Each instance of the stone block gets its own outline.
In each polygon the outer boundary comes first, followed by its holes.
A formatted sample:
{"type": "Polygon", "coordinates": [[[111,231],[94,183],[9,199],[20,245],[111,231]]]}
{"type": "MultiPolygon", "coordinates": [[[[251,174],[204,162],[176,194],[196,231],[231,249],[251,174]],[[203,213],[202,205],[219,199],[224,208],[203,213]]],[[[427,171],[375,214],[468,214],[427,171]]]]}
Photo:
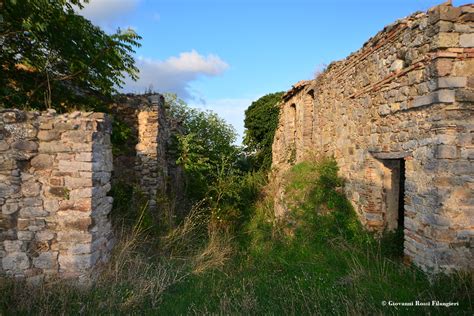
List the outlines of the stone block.
{"type": "MultiPolygon", "coordinates": [[[[466,24],[455,23],[454,26],[454,31],[458,33],[469,33],[473,32],[474,28],[470,25],[466,24]]],[[[461,39],[460,40],[461,42],[461,39]]]]}
{"type": "Polygon", "coordinates": [[[408,217],[405,217],[404,228],[414,232],[418,230],[418,224],[412,219],[408,217]]]}
{"type": "Polygon", "coordinates": [[[74,189],[70,191],[70,195],[69,196],[71,200],[79,200],[85,198],[91,198],[93,194],[93,188],[81,188],[79,189],[74,189]]]}
{"type": "Polygon", "coordinates": [[[469,33],[467,34],[461,34],[460,36],[459,43],[461,47],[464,47],[469,48],[474,47],[474,33],[469,33]]]}
{"type": "MultiPolygon", "coordinates": [[[[21,181],[24,182],[34,181],[35,179],[33,175],[29,173],[23,172],[21,174],[21,181]]],[[[25,170],[27,167],[27,165],[23,165],[23,168],[21,169],[25,170]]]]}
{"type": "Polygon", "coordinates": [[[75,220],[77,219],[90,218],[90,214],[85,213],[80,211],[73,208],[69,209],[67,209],[61,210],[57,212],[57,219],[56,217],[57,222],[61,224],[66,222],[70,222],[75,220]]]}
{"type": "Polygon", "coordinates": [[[93,183],[96,185],[103,185],[110,182],[111,177],[111,173],[107,172],[94,172],[94,173],[92,176],[93,183]]]}
{"type": "Polygon", "coordinates": [[[0,140],[0,152],[6,151],[10,148],[9,144],[5,141],[4,140],[0,140]]]}
{"type": "Polygon", "coordinates": [[[53,163],[54,161],[52,156],[47,154],[39,154],[31,160],[31,166],[36,169],[38,170],[42,170],[51,168],[53,165],[53,163]]]}
{"type": "Polygon", "coordinates": [[[455,102],[455,91],[451,90],[438,90],[427,95],[423,96],[416,97],[412,102],[409,107],[414,108],[412,107],[417,107],[429,105],[436,103],[451,103],[455,102]]]}
{"type": "Polygon", "coordinates": [[[43,207],[24,207],[20,209],[20,216],[26,218],[31,218],[48,216],[49,214],[48,212],[43,209],[43,207]]]}
{"type": "Polygon", "coordinates": [[[65,185],[69,190],[87,187],[92,187],[93,183],[92,184],[92,179],[84,178],[65,177],[64,179],[65,181],[65,185]]]}
{"type": "Polygon", "coordinates": [[[459,33],[453,33],[441,32],[443,33],[438,33],[435,37],[432,43],[432,48],[437,49],[456,47],[460,46],[459,45],[460,36],[459,33]]]}
{"type": "Polygon", "coordinates": [[[6,198],[10,197],[10,195],[15,193],[16,189],[15,187],[9,184],[0,183],[0,197],[6,197],[6,198]]]}
{"type": "Polygon", "coordinates": [[[65,131],[76,130],[78,129],[80,125],[76,123],[67,121],[65,122],[55,122],[54,125],[54,129],[58,131],[65,131]]]}
{"type": "Polygon", "coordinates": [[[390,106],[387,104],[383,104],[379,106],[379,110],[378,111],[380,115],[386,115],[390,114],[390,106]]]}
{"type": "Polygon", "coordinates": [[[53,129],[53,123],[50,121],[45,121],[41,122],[39,126],[40,130],[49,130],[53,129]]]}
{"type": "Polygon", "coordinates": [[[50,130],[40,130],[37,135],[38,139],[45,142],[49,142],[55,140],[59,140],[61,135],[60,134],[58,131],[50,130]]]}
{"type": "Polygon", "coordinates": [[[5,257],[2,259],[2,263],[4,270],[10,270],[16,272],[24,271],[30,267],[30,261],[26,253],[22,252],[15,252],[10,254],[9,254],[5,257]]]}
{"type": "Polygon", "coordinates": [[[37,143],[33,141],[23,140],[19,140],[12,143],[12,148],[13,148],[20,151],[32,152],[37,150],[38,149],[38,145],[37,143]]]}
{"type": "Polygon", "coordinates": [[[71,152],[72,150],[69,144],[65,144],[64,142],[58,141],[53,141],[49,142],[40,142],[39,147],[39,152],[44,153],[49,153],[54,154],[58,153],[71,152]]]}
{"type": "Polygon", "coordinates": [[[465,77],[472,76],[474,72],[474,58],[465,58],[467,59],[457,60],[454,63],[452,72],[454,76],[458,76],[465,77]]]}
{"type": "Polygon", "coordinates": [[[428,21],[431,25],[432,24],[436,23],[441,20],[444,21],[450,21],[454,22],[458,19],[461,14],[461,8],[457,7],[453,7],[448,5],[440,5],[430,10],[428,17],[428,21]]]}
{"type": "Polygon", "coordinates": [[[24,202],[21,204],[25,207],[32,206],[42,206],[43,202],[42,201],[39,197],[31,197],[29,198],[25,198],[21,201],[24,202]]]}
{"type": "Polygon", "coordinates": [[[404,61],[399,59],[397,59],[391,64],[390,69],[390,71],[395,72],[397,72],[403,69],[404,67],[404,61]]]}
{"type": "Polygon", "coordinates": [[[34,258],[33,259],[33,266],[37,268],[44,269],[52,269],[56,268],[58,263],[57,260],[58,256],[58,252],[41,252],[38,257],[34,258]]]}
{"type": "Polygon", "coordinates": [[[64,186],[64,178],[62,177],[50,177],[49,179],[49,183],[51,186],[58,187],[64,186]]]}
{"type": "Polygon", "coordinates": [[[69,161],[59,161],[58,168],[59,172],[70,172],[87,171],[92,170],[92,164],[87,162],[69,161]]]}
{"type": "Polygon", "coordinates": [[[35,197],[39,195],[41,190],[41,186],[40,183],[36,182],[30,182],[32,181],[25,183],[22,184],[21,191],[24,197],[35,197]]]}
{"type": "Polygon", "coordinates": [[[456,88],[465,87],[467,84],[467,77],[441,77],[436,80],[435,89],[448,88],[456,88]]]}
{"type": "Polygon", "coordinates": [[[74,200],[74,204],[73,205],[70,209],[76,210],[82,212],[90,212],[92,209],[92,200],[88,198],[86,198],[82,199],[74,200]]]}
{"type": "Polygon", "coordinates": [[[3,242],[4,250],[9,253],[14,252],[19,252],[24,250],[24,244],[22,241],[18,240],[6,240],[3,242]]]}
{"type": "Polygon", "coordinates": [[[72,255],[60,254],[59,257],[60,270],[73,271],[84,271],[89,269],[94,266],[97,262],[100,256],[99,252],[95,252],[91,254],[77,255],[72,255]]]}
{"type": "Polygon", "coordinates": [[[435,60],[434,65],[435,72],[437,76],[442,77],[450,75],[453,69],[453,63],[450,59],[444,58],[440,58],[435,60]]]}
{"type": "Polygon", "coordinates": [[[17,235],[18,240],[23,241],[29,241],[33,240],[34,236],[34,233],[31,231],[19,231],[18,230],[17,235]]]}
{"type": "Polygon", "coordinates": [[[93,238],[91,234],[86,232],[78,231],[69,231],[63,230],[65,231],[58,231],[57,236],[57,240],[62,243],[89,243],[93,241],[93,238]]]}
{"type": "Polygon", "coordinates": [[[110,183],[108,183],[102,186],[94,187],[92,191],[94,193],[92,193],[94,198],[102,198],[106,196],[109,191],[110,191],[111,187],[110,183]]]}
{"type": "Polygon", "coordinates": [[[461,158],[470,160],[474,160],[474,147],[462,148],[461,151],[461,158]]]}
{"type": "Polygon", "coordinates": [[[79,177],[83,178],[92,179],[94,174],[96,174],[96,172],[88,171],[81,171],[83,172],[79,172],[79,177]]]}
{"type": "Polygon", "coordinates": [[[92,150],[92,143],[83,143],[71,142],[73,143],[69,143],[71,147],[74,152],[91,152],[92,150]]]}
{"type": "Polygon", "coordinates": [[[448,21],[439,21],[436,25],[434,29],[437,32],[449,32],[453,31],[455,23],[448,21]]]}
{"type": "Polygon", "coordinates": [[[457,91],[456,89],[455,95],[456,101],[461,102],[474,102],[474,91],[466,89],[458,89],[457,91]]]}
{"type": "Polygon", "coordinates": [[[17,218],[17,226],[18,230],[26,230],[30,224],[30,220],[28,219],[19,218],[18,220],[17,218]]]}
{"type": "Polygon", "coordinates": [[[23,116],[21,112],[12,110],[13,111],[4,112],[0,117],[4,119],[2,120],[6,123],[13,123],[20,122],[24,120],[23,116]]]}
{"type": "Polygon", "coordinates": [[[460,19],[460,21],[467,22],[474,22],[474,12],[470,12],[468,13],[463,15],[460,19]]]}
{"type": "Polygon", "coordinates": [[[75,161],[84,162],[92,162],[93,160],[93,154],[90,152],[81,152],[83,153],[78,153],[76,154],[74,159],[75,161]]]}
{"type": "Polygon", "coordinates": [[[68,253],[72,255],[85,254],[89,254],[93,252],[92,245],[91,243],[87,243],[85,244],[75,244],[70,246],[67,250],[68,253]]]}
{"type": "Polygon", "coordinates": [[[103,160],[101,161],[94,161],[92,170],[93,170],[96,172],[112,172],[113,168],[113,166],[111,162],[112,161],[111,156],[105,156],[103,160]]]}
{"type": "Polygon", "coordinates": [[[73,208],[75,203],[75,201],[69,200],[59,200],[59,211],[69,210],[73,208]]]}
{"type": "Polygon", "coordinates": [[[58,222],[61,226],[67,229],[73,229],[77,231],[88,231],[89,228],[92,224],[92,220],[90,217],[76,218],[78,217],[74,218],[61,218],[58,222]]]}
{"type": "Polygon", "coordinates": [[[90,116],[91,118],[96,120],[98,121],[106,119],[107,117],[105,113],[97,112],[93,112],[90,116]]]}
{"type": "Polygon", "coordinates": [[[61,137],[61,138],[65,141],[76,143],[82,143],[91,142],[92,140],[92,133],[87,131],[78,130],[74,130],[72,131],[68,131],[63,133],[61,137]]]}
{"type": "Polygon", "coordinates": [[[464,175],[462,176],[473,174],[472,162],[470,161],[460,161],[456,160],[450,162],[450,171],[455,174],[458,175],[464,175]]]}
{"type": "Polygon", "coordinates": [[[101,204],[95,208],[94,209],[92,213],[95,216],[105,216],[109,214],[111,212],[112,208],[112,203],[103,203],[101,204]]]}
{"type": "Polygon", "coordinates": [[[459,150],[456,146],[450,145],[437,145],[435,151],[435,158],[442,159],[455,159],[459,157],[459,150]]]}
{"type": "Polygon", "coordinates": [[[391,112],[395,112],[400,110],[400,103],[392,103],[391,102],[390,107],[391,112]]]}
{"type": "Polygon", "coordinates": [[[7,203],[2,206],[2,214],[6,215],[10,215],[18,211],[19,210],[19,206],[18,203],[7,203]]]}
{"type": "Polygon", "coordinates": [[[449,227],[451,223],[451,221],[447,218],[445,216],[441,216],[436,214],[429,214],[432,216],[429,216],[429,224],[431,224],[439,226],[449,227]]]}
{"type": "Polygon", "coordinates": [[[3,160],[0,160],[0,171],[3,170],[11,170],[16,168],[16,164],[15,166],[14,161],[5,157],[7,159],[3,160]]]}
{"type": "Polygon", "coordinates": [[[438,227],[427,227],[425,230],[426,235],[432,237],[434,240],[439,241],[449,242],[454,240],[456,235],[454,231],[450,229],[438,227]]]}
{"type": "Polygon", "coordinates": [[[56,233],[50,230],[42,230],[44,231],[40,231],[36,232],[35,239],[38,241],[49,241],[55,238],[56,234],[56,233]]]}
{"type": "Polygon", "coordinates": [[[51,187],[45,192],[48,192],[48,196],[62,199],[66,199],[66,200],[70,198],[70,191],[68,188],[64,187],[51,187]]]}
{"type": "Polygon", "coordinates": [[[43,203],[45,211],[46,211],[50,213],[55,213],[59,208],[59,201],[55,199],[45,199],[43,203]]]}
{"type": "Polygon", "coordinates": [[[457,238],[461,240],[468,240],[474,238],[474,230],[461,230],[457,232],[457,238]]]}
{"type": "Polygon", "coordinates": [[[72,152],[68,153],[57,153],[56,156],[56,160],[59,161],[63,160],[65,161],[69,161],[74,160],[75,154],[72,152]]]}

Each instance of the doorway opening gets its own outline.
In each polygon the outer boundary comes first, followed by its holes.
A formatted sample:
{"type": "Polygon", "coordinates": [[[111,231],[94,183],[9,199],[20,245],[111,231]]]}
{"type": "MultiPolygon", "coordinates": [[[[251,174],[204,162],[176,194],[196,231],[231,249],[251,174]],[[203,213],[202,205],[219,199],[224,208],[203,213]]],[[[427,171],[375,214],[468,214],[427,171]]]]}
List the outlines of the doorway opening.
{"type": "Polygon", "coordinates": [[[383,164],[383,203],[382,207],[385,213],[385,227],[386,229],[382,241],[382,250],[387,255],[395,257],[402,257],[404,253],[404,230],[405,214],[404,210],[405,202],[405,161],[402,157],[395,159],[379,159],[383,164]]]}
{"type": "Polygon", "coordinates": [[[386,228],[388,231],[403,230],[404,226],[404,211],[405,189],[405,159],[382,159],[384,166],[384,179],[383,184],[385,217],[386,221],[386,228]]]}

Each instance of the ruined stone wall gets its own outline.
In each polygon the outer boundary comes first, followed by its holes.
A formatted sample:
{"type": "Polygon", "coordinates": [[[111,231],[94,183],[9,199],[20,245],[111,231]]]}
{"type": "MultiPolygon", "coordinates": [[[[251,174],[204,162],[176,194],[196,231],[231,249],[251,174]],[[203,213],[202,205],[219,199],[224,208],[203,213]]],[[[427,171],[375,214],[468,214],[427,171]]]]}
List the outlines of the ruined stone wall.
{"type": "MultiPolygon", "coordinates": [[[[283,97],[279,124],[273,144],[273,170],[276,175],[286,170],[292,163],[303,160],[309,152],[334,156],[340,167],[340,174],[347,180],[345,191],[360,217],[361,222],[371,230],[380,231],[396,227],[397,214],[393,213],[394,203],[404,205],[404,249],[406,256],[424,269],[431,271],[459,269],[474,270],[474,103],[474,5],[454,7],[442,4],[426,13],[417,13],[388,26],[367,42],[363,48],[341,61],[332,63],[324,73],[314,80],[299,83],[283,97]],[[394,186],[401,173],[405,178],[400,188],[394,186]],[[399,190],[404,191],[403,202],[396,197],[399,190]]],[[[276,199],[276,215],[284,215],[283,191],[276,199]]]]}
{"type": "Polygon", "coordinates": [[[111,225],[108,215],[112,207],[112,198],[106,195],[109,190],[112,167],[112,158],[110,138],[111,128],[110,120],[103,113],[88,113],[74,112],[69,114],[57,115],[52,111],[40,113],[15,110],[0,110],[0,275],[19,277],[37,281],[45,277],[77,277],[84,280],[88,280],[88,273],[99,263],[107,261],[113,244],[111,225]]]}
{"type": "Polygon", "coordinates": [[[166,143],[169,137],[169,130],[161,112],[163,108],[156,105],[155,106],[141,111],[138,116],[139,127],[138,134],[139,142],[136,147],[137,153],[137,161],[136,165],[140,181],[140,186],[150,198],[148,207],[155,210],[157,206],[157,195],[159,191],[166,192],[166,179],[168,175],[168,167],[166,161],[166,143]]]}
{"type": "Polygon", "coordinates": [[[181,185],[183,182],[182,170],[176,165],[174,156],[169,147],[172,134],[176,132],[174,125],[167,116],[163,96],[159,94],[143,95],[120,95],[112,106],[112,111],[115,119],[123,123],[131,129],[131,134],[125,146],[130,150],[126,153],[119,153],[114,156],[114,181],[120,181],[137,186],[145,195],[148,201],[148,207],[157,216],[163,206],[157,203],[182,197],[181,185]]]}

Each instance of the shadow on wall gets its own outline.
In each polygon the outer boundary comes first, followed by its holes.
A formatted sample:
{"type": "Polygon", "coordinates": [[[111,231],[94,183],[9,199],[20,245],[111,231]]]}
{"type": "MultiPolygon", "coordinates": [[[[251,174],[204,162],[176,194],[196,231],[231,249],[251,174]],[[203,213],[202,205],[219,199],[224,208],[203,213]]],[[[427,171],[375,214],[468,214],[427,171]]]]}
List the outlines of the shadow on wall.
{"type": "Polygon", "coordinates": [[[27,112],[11,110],[0,110],[0,176],[2,180],[0,187],[1,224],[0,235],[0,252],[2,272],[9,276],[24,278],[36,283],[46,277],[76,277],[87,279],[90,270],[99,262],[106,262],[113,243],[110,220],[108,216],[112,205],[112,199],[106,195],[110,188],[110,175],[112,168],[112,160],[110,138],[111,126],[109,118],[102,113],[78,112],[58,115],[53,111],[41,112],[27,112]]]}

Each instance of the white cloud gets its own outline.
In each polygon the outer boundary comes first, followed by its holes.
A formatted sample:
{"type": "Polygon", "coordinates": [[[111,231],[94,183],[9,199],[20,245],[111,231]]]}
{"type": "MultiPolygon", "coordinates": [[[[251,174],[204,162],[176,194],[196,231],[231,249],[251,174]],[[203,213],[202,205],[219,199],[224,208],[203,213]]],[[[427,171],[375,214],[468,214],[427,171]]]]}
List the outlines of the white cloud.
{"type": "Polygon", "coordinates": [[[136,64],[140,71],[139,76],[140,78],[135,82],[127,77],[124,92],[142,93],[150,87],[159,92],[173,92],[182,98],[188,100],[194,99],[194,95],[190,90],[190,83],[202,76],[217,76],[223,73],[230,66],[218,56],[211,54],[204,56],[194,51],[180,53],[178,57],[171,57],[163,61],[146,58],[141,57],[137,59],[136,64]]]}
{"type": "Polygon", "coordinates": [[[134,11],[140,1],[141,0],[92,0],[88,3],[84,4],[84,8],[78,12],[85,17],[90,20],[95,24],[104,27],[109,27],[118,22],[122,22],[123,18],[131,12],[134,11]]]}

